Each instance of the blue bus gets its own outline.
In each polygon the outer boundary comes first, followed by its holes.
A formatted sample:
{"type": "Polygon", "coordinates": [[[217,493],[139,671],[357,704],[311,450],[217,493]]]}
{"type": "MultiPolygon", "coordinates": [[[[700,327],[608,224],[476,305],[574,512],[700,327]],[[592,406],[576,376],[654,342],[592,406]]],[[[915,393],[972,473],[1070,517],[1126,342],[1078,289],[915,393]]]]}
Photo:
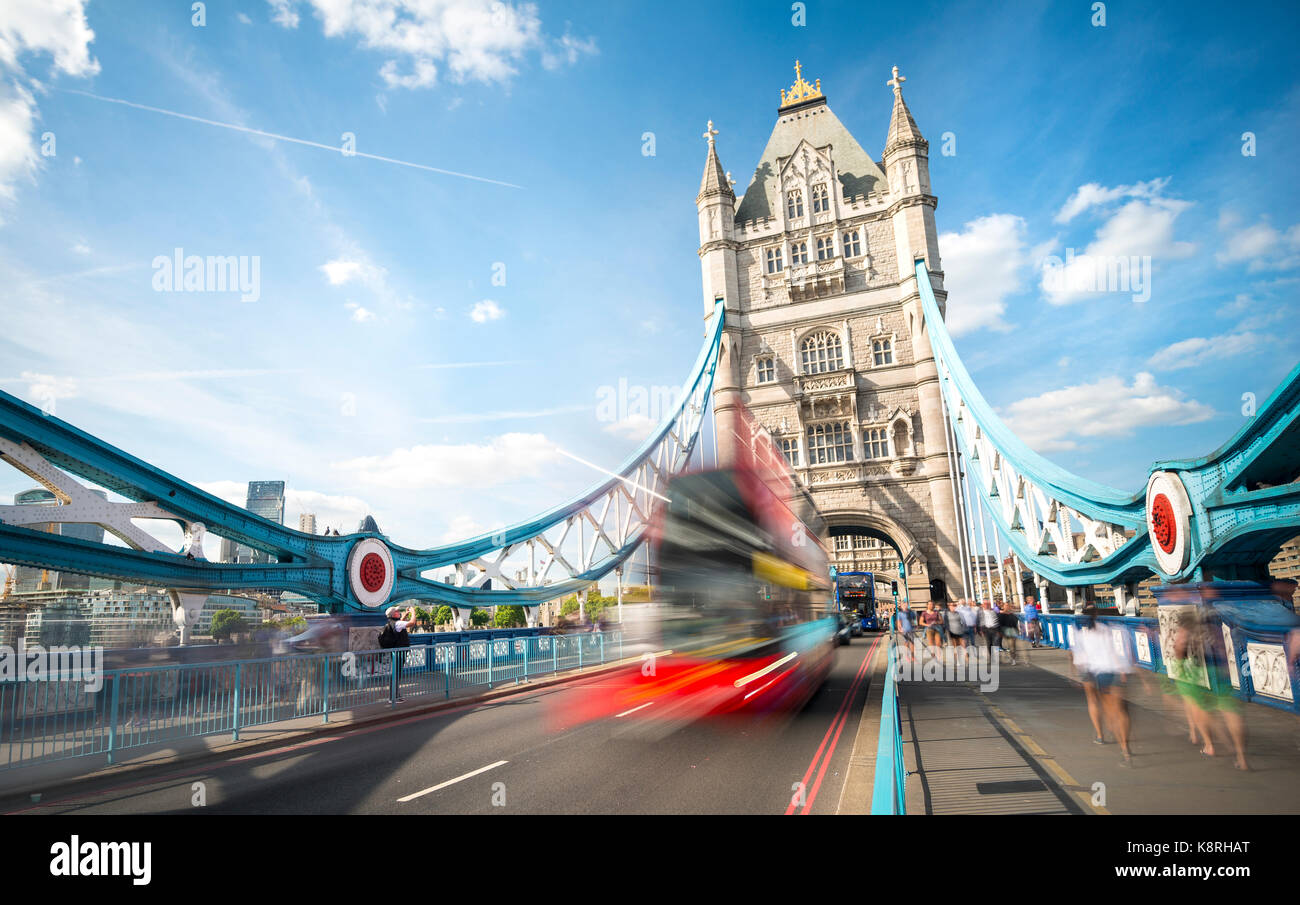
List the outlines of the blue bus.
{"type": "Polygon", "coordinates": [[[861,631],[871,631],[880,630],[876,610],[875,580],[873,574],[868,572],[845,572],[837,574],[835,580],[836,598],[840,611],[857,617],[861,631]]]}

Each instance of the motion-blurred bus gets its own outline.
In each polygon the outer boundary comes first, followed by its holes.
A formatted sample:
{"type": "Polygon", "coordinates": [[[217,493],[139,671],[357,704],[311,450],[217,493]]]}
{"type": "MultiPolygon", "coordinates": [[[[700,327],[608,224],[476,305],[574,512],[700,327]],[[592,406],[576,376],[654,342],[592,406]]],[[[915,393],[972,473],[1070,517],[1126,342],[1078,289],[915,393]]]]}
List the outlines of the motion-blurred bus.
{"type": "Polygon", "coordinates": [[[875,582],[873,573],[864,572],[846,572],[837,574],[835,581],[836,596],[840,611],[858,620],[858,625],[862,631],[874,631],[879,629],[876,607],[875,582]]]}
{"type": "Polygon", "coordinates": [[[724,714],[790,712],[802,707],[828,675],[839,620],[822,536],[825,532],[808,493],[793,480],[783,458],[763,429],[751,430],[746,416],[744,434],[753,445],[733,467],[692,472],[673,477],[661,491],[667,501],[658,504],[649,528],[649,542],[657,573],[655,597],[660,651],[646,657],[641,668],[612,689],[605,683],[598,703],[588,701],[585,717],[613,716],[677,722],[724,714]]]}

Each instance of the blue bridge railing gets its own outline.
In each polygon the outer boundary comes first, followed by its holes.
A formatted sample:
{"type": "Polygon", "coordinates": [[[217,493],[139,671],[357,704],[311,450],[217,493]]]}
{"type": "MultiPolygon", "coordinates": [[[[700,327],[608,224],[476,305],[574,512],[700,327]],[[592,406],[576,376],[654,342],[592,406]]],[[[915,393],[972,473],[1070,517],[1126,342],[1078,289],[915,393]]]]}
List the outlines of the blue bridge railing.
{"type": "Polygon", "coordinates": [[[0,682],[0,770],[68,758],[102,755],[112,764],[117,753],[180,739],[226,733],[237,740],[242,729],[319,715],[327,723],[332,714],[371,704],[393,703],[413,698],[448,698],[465,688],[490,687],[623,659],[621,631],[564,635],[541,635],[413,645],[406,649],[325,653],[193,664],[173,664],[105,670],[95,676],[62,674],[34,680],[0,682]]]}
{"type": "Polygon", "coordinates": [[[895,646],[891,639],[888,648],[888,658],[884,681],[871,811],[872,815],[906,815],[905,803],[906,773],[901,734],[901,724],[897,690],[897,654],[895,646]]]}
{"type": "MultiPolygon", "coordinates": [[[[1224,620],[1215,624],[1213,631],[1224,631],[1224,648],[1232,651],[1225,670],[1206,669],[1184,678],[1220,694],[1230,694],[1244,700],[1300,714],[1300,674],[1289,656],[1286,633],[1224,620]]],[[[1097,623],[1110,632],[1114,644],[1123,646],[1132,662],[1139,668],[1168,676],[1168,666],[1163,651],[1168,638],[1162,638],[1162,627],[1159,620],[1150,617],[1098,616],[1097,623]]],[[[1042,615],[1043,643],[1066,650],[1073,648],[1076,632],[1085,617],[1069,614],[1042,615]]],[[[1164,626],[1164,634],[1168,634],[1171,626],[1164,626]]]]}

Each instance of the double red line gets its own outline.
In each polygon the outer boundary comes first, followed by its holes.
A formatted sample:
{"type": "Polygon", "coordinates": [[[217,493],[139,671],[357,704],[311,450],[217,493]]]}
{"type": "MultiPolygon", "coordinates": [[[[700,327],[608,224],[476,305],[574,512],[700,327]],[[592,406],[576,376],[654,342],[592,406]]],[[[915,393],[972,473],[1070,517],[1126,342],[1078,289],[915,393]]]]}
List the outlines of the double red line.
{"type": "MultiPolygon", "coordinates": [[[[802,780],[801,788],[808,791],[806,801],[799,813],[804,816],[810,813],[844,726],[847,722],[851,704],[866,675],[869,666],[873,660],[876,650],[885,636],[881,634],[868,651],[840,705],[833,721],[827,730],[802,780]],[[810,791],[808,784],[814,770],[818,770],[816,779],[810,791]]],[[[798,795],[793,795],[785,812],[787,816],[796,812],[798,795]]]]}

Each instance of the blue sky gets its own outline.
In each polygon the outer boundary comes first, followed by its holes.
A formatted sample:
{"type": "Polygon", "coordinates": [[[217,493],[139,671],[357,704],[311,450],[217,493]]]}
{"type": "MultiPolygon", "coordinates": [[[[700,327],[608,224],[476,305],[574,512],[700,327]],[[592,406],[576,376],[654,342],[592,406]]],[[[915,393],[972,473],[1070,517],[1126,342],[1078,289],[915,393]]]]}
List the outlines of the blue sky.
{"type": "MultiPolygon", "coordinates": [[[[188,4],[21,0],[0,11],[0,277],[7,286],[0,332],[0,388],[36,403],[53,399],[57,415],[191,481],[238,500],[248,479],[288,480],[290,521],[304,510],[347,532],[368,511],[399,544],[432,545],[527,517],[600,478],[554,451],[555,445],[612,468],[634,448],[645,419],[609,423],[596,415],[602,386],[674,386],[684,379],[702,338],[695,199],[705,155],[704,122],[716,121],[720,158],[743,189],[765,143],[796,57],[864,148],[880,157],[891,111],[890,66],[902,67],[906,100],[928,140],[955,342],[987,398],[1027,440],[1064,467],[1127,490],[1138,490],[1153,459],[1209,453],[1242,425],[1243,393],[1262,401],[1300,357],[1294,333],[1300,254],[1296,166],[1300,93],[1294,51],[1300,16],[1292,4],[1108,4],[1103,28],[1088,4],[806,4],[806,26],[792,25],[791,3],[501,4],[446,0],[422,18],[395,0],[300,1],[209,2],[200,28],[188,4]],[[1151,256],[1150,299],[1115,292],[1083,297],[1043,289],[1041,260],[1067,251],[1151,256]],[[231,292],[155,292],[153,260],[184,254],[257,256],[261,290],[255,302],[231,292]],[[200,123],[143,106],[338,147],[351,132],[360,152],[483,178],[469,179],[200,123]],[[1255,155],[1242,155],[1244,132],[1254,133],[1255,155]]],[[[15,473],[0,480],[4,496],[30,483],[15,473]]]]}

